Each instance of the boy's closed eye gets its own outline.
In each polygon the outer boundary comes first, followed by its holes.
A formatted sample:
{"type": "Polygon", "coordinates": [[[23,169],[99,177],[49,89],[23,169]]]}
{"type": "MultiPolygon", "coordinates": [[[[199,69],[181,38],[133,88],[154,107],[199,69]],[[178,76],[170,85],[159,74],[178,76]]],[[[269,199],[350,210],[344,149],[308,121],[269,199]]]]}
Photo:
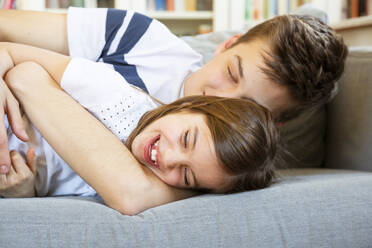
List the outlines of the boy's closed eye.
{"type": "Polygon", "coordinates": [[[232,81],[235,83],[239,83],[238,82],[237,78],[233,75],[232,70],[231,71],[230,66],[227,66],[228,73],[231,80],[232,81]]]}

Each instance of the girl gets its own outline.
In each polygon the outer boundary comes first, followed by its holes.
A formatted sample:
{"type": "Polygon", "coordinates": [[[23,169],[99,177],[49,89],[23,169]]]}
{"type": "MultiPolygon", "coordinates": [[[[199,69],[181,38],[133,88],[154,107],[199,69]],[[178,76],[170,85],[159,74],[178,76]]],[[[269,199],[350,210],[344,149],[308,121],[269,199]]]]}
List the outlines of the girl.
{"type": "MultiPolygon", "coordinates": [[[[196,96],[185,98],[146,113],[141,119],[136,129],[132,132],[136,122],[142,114],[157,105],[150,97],[125,83],[119,85],[111,84],[110,73],[101,73],[105,78],[92,77],[88,74],[74,83],[66,79],[63,88],[81,104],[100,120],[127,145],[137,160],[134,162],[117,142],[108,143],[106,139],[93,139],[86,136],[104,137],[98,132],[107,133],[91,120],[87,122],[85,113],[80,110],[73,112],[80,108],[60,91],[51,77],[39,66],[33,63],[24,63],[17,66],[7,74],[8,85],[21,103],[33,123],[66,161],[83,179],[76,175],[54,151],[35,129],[31,128],[30,142],[34,144],[36,155],[39,161],[45,161],[44,165],[38,165],[40,171],[36,180],[36,195],[93,195],[97,192],[105,201],[107,205],[127,214],[137,213],[147,208],[177,199],[181,199],[195,194],[189,191],[173,190],[177,188],[220,193],[235,192],[269,186],[273,178],[273,165],[277,157],[278,136],[268,111],[251,101],[225,98],[196,96]],[[147,189],[147,194],[141,196],[141,201],[137,200],[134,205],[123,204],[134,197],[131,190],[137,186],[141,189],[147,189]],[[159,180],[164,183],[155,191],[141,185],[141,181],[152,182],[152,186],[159,185],[159,180]],[[107,152],[105,144],[110,144],[110,148],[119,147],[118,152],[107,152]],[[41,95],[31,91],[36,85],[42,87],[41,95]],[[95,81],[104,81],[108,84],[95,84],[96,87],[85,87],[95,81]],[[70,116],[76,116],[85,122],[78,125],[70,116]],[[61,103],[71,107],[70,111],[61,110],[61,103]],[[144,166],[139,170],[134,166],[138,160],[144,166]],[[67,118],[73,125],[61,125],[67,118]],[[119,165],[115,164],[111,165],[104,161],[118,161],[119,165]],[[64,129],[62,138],[55,130],[64,129]],[[96,130],[92,135],[87,134],[87,130],[96,130]],[[57,107],[59,111],[51,111],[51,106],[57,107]],[[102,159],[103,155],[114,159],[102,159]],[[130,188],[123,191],[121,185],[130,188]],[[45,98],[50,99],[47,107],[45,98]],[[119,160],[123,154],[127,158],[119,160]],[[45,114],[50,115],[41,121],[45,114]],[[156,191],[156,195],[148,194],[156,191]],[[74,143],[79,135],[79,141],[74,143]]],[[[90,67],[90,71],[100,71],[111,70],[101,64],[85,61],[90,67]]],[[[14,141],[10,137],[9,145],[26,153],[27,147],[22,142],[14,141]]]]}

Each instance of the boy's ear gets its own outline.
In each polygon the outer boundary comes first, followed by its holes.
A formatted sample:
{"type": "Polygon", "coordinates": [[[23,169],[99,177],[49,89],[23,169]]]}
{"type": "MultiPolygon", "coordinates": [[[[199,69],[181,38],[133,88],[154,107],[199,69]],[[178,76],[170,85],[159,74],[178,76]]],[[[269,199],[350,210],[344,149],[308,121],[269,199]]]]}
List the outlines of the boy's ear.
{"type": "Polygon", "coordinates": [[[275,123],[277,127],[281,127],[285,125],[285,122],[279,122],[275,123]]]}
{"type": "Polygon", "coordinates": [[[237,42],[237,40],[244,34],[237,34],[233,36],[219,44],[217,48],[215,50],[214,54],[215,56],[224,51],[230,47],[237,42]]]}

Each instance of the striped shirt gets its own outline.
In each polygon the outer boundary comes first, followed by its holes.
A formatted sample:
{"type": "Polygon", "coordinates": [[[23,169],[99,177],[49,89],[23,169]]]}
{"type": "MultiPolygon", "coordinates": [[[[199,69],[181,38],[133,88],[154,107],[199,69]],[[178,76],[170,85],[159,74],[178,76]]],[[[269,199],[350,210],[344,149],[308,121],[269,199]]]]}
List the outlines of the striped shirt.
{"type": "Polygon", "coordinates": [[[105,63],[120,74],[127,82],[140,88],[154,97],[165,103],[169,103],[183,96],[183,83],[186,77],[197,70],[202,66],[202,57],[184,42],[173,34],[161,23],[144,15],[131,11],[101,8],[96,9],[74,8],[69,8],[67,26],[69,48],[71,57],[80,57],[99,62],[105,63]]]}

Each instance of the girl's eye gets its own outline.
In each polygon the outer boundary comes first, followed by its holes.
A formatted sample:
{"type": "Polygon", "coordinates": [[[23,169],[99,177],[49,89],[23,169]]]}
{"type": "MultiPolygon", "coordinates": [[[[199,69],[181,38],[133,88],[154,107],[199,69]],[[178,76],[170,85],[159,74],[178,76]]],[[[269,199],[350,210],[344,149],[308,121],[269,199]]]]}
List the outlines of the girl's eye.
{"type": "Polygon", "coordinates": [[[229,75],[229,76],[234,83],[238,83],[237,82],[236,78],[232,75],[232,73],[230,69],[230,67],[227,67],[229,75]]]}
{"type": "Polygon", "coordinates": [[[184,145],[186,149],[187,147],[187,140],[189,131],[187,130],[184,135],[184,145]]]}
{"type": "Polygon", "coordinates": [[[187,169],[185,168],[184,178],[185,182],[186,185],[189,186],[189,183],[187,179],[187,169]]]}

